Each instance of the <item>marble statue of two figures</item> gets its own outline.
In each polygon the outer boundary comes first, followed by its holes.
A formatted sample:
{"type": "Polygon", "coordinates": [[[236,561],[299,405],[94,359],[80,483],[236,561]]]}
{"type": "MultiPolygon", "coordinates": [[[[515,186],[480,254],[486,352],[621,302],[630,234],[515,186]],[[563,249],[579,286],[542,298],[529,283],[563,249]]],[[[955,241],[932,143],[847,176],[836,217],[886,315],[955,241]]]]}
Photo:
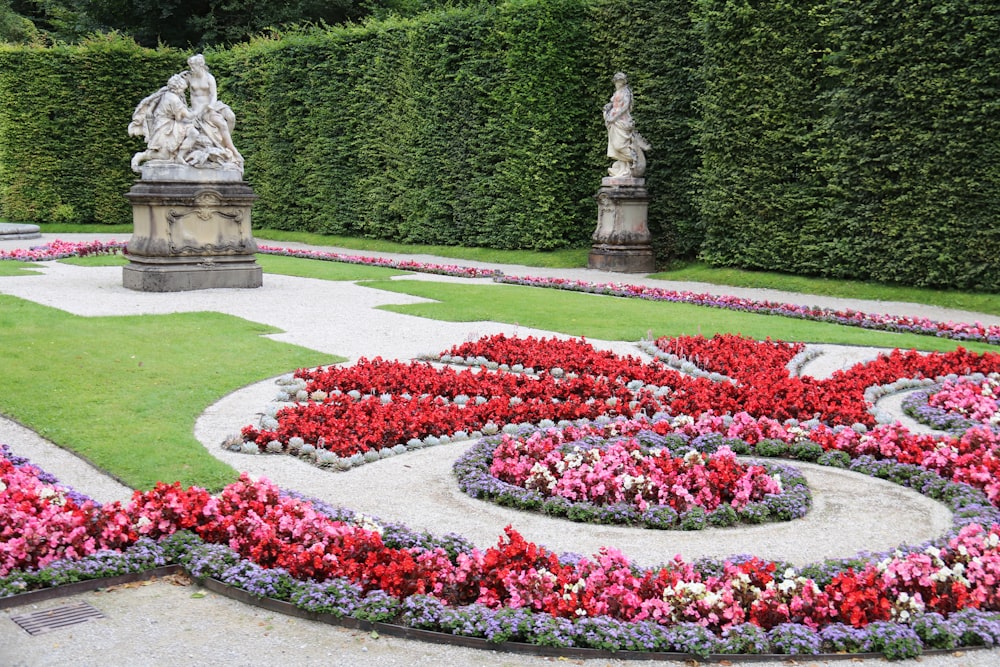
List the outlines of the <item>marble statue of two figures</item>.
{"type": "Polygon", "coordinates": [[[146,149],[134,155],[131,162],[132,171],[140,172],[143,161],[153,165],[178,164],[207,169],[243,170],[243,157],[233,144],[232,133],[235,126],[235,116],[230,107],[218,100],[216,80],[207,67],[203,55],[198,54],[188,58],[189,69],[170,77],[168,84],[142,100],[135,109],[128,131],[131,136],[142,136],[146,142],[146,149]]]}

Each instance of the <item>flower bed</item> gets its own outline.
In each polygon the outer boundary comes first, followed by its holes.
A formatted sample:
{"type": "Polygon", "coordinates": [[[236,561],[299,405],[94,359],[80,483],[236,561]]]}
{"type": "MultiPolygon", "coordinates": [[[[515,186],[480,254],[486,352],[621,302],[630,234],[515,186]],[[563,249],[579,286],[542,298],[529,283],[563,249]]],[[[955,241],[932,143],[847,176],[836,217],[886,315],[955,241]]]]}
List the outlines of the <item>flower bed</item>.
{"type": "Polygon", "coordinates": [[[423,362],[360,361],[352,366],[297,371],[296,400],[254,426],[243,428],[243,447],[262,452],[286,452],[342,469],[451,438],[494,433],[499,424],[552,422],[615,416],[664,415],[661,435],[672,433],[693,438],[712,434],[748,443],[752,452],[765,456],[788,455],[812,461],[833,450],[852,456],[870,455],[928,467],[948,478],[984,488],[992,502],[1000,499],[1000,434],[984,426],[948,436],[917,435],[897,424],[877,424],[865,395],[866,388],[909,377],[935,378],[958,372],[1000,372],[1000,353],[975,354],[964,350],[931,354],[895,351],[822,380],[792,376],[786,366],[802,346],[726,335],[658,340],[657,347],[666,354],[681,355],[726,375],[720,380],[686,375],[659,361],[648,362],[596,350],[585,341],[512,338],[498,335],[454,347],[437,358],[475,367],[456,370],[423,362]]]}
{"type": "Polygon", "coordinates": [[[28,249],[0,250],[0,260],[13,260],[29,262],[49,261],[78,256],[115,254],[125,249],[127,243],[115,241],[103,242],[99,241],[81,242],[68,242],[58,240],[28,249]]]}
{"type": "Polygon", "coordinates": [[[1000,374],[992,373],[988,377],[981,374],[970,377],[952,378],[929,389],[914,392],[904,400],[902,405],[904,412],[920,422],[939,430],[959,432],[978,426],[986,426],[995,430],[1000,429],[1000,374]]]}
{"type": "MultiPolygon", "coordinates": [[[[137,492],[128,506],[88,507],[91,519],[104,524],[104,513],[126,518],[120,547],[2,573],[0,597],[36,588],[179,563],[199,580],[210,577],[258,596],[284,600],[308,611],[483,638],[490,642],[523,641],[549,646],[709,654],[880,651],[891,657],[914,656],[924,649],[996,644],[1000,637],[1000,593],[995,583],[1000,573],[1000,526],[995,525],[997,514],[974,489],[938,479],[937,493],[969,522],[937,541],[888,554],[797,569],[751,557],[688,563],[678,559],[654,569],[636,569],[622,553],[607,547],[591,557],[560,556],[527,541],[510,527],[494,547],[480,551],[455,538],[434,539],[281,492],[269,482],[243,477],[214,498],[199,489],[160,484],[148,493],[137,492]],[[980,519],[995,523],[989,530],[981,527],[980,519]]],[[[5,488],[0,497],[3,510],[30,497],[33,503],[61,505],[55,498],[69,493],[38,481],[38,470],[22,466],[17,476],[5,454],[5,488]]],[[[912,480],[927,472],[901,465],[868,461],[877,476],[912,480]]],[[[68,537],[60,522],[38,521],[38,532],[52,546],[68,537]]]]}
{"type": "Polygon", "coordinates": [[[980,323],[942,322],[924,318],[805,306],[730,296],[672,290],[642,285],[615,283],[596,283],[558,278],[502,275],[495,278],[497,282],[641,299],[682,303],[761,314],[773,315],[903,333],[913,333],[938,336],[961,340],[1000,344],[1000,326],[980,323]]]}
{"type": "Polygon", "coordinates": [[[807,512],[811,501],[804,478],[793,468],[770,463],[742,464],[728,447],[705,447],[703,452],[683,438],[668,439],[658,435],[644,419],[528,430],[481,440],[454,463],[460,489],[471,495],[517,508],[538,511],[583,522],[640,525],[651,528],[691,530],[799,518],[807,512]]]}

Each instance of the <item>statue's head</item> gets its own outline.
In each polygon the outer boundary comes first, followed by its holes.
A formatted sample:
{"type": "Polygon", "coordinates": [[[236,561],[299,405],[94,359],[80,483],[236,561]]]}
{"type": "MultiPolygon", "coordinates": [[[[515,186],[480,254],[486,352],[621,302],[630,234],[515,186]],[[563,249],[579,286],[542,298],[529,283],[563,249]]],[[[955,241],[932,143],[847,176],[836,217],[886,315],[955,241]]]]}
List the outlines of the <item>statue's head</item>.
{"type": "Polygon", "coordinates": [[[613,77],[613,82],[617,88],[618,87],[627,84],[627,79],[626,75],[622,72],[617,72],[613,77]]]}
{"type": "Polygon", "coordinates": [[[206,67],[206,63],[203,54],[198,53],[188,58],[187,62],[189,66],[193,69],[202,69],[206,67]]]}
{"type": "Polygon", "coordinates": [[[181,74],[175,74],[169,78],[167,85],[170,90],[176,92],[180,92],[184,91],[187,85],[186,78],[181,74]]]}

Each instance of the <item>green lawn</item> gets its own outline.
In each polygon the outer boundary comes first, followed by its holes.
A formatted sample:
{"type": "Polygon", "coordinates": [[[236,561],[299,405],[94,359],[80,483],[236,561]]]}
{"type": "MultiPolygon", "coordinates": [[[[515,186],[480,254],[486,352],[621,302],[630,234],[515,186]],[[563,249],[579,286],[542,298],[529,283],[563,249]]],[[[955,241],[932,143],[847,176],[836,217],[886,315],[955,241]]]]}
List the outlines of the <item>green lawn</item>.
{"type": "Polygon", "coordinates": [[[39,265],[34,263],[10,260],[0,261],[0,277],[7,276],[20,276],[34,274],[38,274],[39,265]]]}
{"type": "Polygon", "coordinates": [[[808,294],[881,301],[894,301],[925,304],[991,314],[1000,316],[1000,294],[972,293],[949,290],[896,286],[860,281],[814,278],[770,272],[712,267],[706,264],[692,262],[652,276],[666,280],[704,282],[719,285],[771,289],[808,294]]]}
{"type": "MultiPolygon", "coordinates": [[[[287,256],[259,254],[255,257],[259,265],[268,273],[337,281],[349,281],[383,279],[405,274],[409,272],[381,267],[313,259],[296,258],[287,256]]],[[[59,262],[81,266],[126,266],[130,261],[121,254],[111,254],[64,258],[59,262]]],[[[0,262],[1,271],[7,262],[0,262]]],[[[12,262],[19,265],[24,263],[12,262]]]]}
{"type": "MultiPolygon", "coordinates": [[[[804,277],[765,271],[752,271],[723,267],[713,267],[701,262],[678,262],[673,266],[653,276],[665,280],[706,283],[718,286],[720,290],[726,286],[765,288],[807,294],[881,301],[896,301],[932,305],[1000,315],[1000,294],[978,293],[897,286],[859,281],[804,277]]],[[[283,242],[300,242],[320,246],[337,247],[361,251],[435,255],[443,258],[520,265],[531,267],[578,268],[587,266],[589,248],[572,248],[545,252],[496,250],[488,248],[467,248],[455,246],[412,245],[381,240],[266,229],[254,229],[254,237],[270,245],[279,245],[283,242]]],[[[131,235],[131,225],[40,225],[42,231],[49,234],[66,233],[105,233],[122,234],[124,239],[131,235]]]]}
{"type": "MultiPolygon", "coordinates": [[[[447,321],[492,320],[595,339],[637,341],[651,332],[654,337],[701,334],[709,337],[717,333],[737,333],[759,339],[768,337],[781,340],[868,346],[914,348],[924,350],[952,350],[959,346],[958,342],[936,337],[874,331],[861,328],[682,304],[660,302],[513,285],[476,285],[407,281],[366,282],[366,286],[433,299],[435,303],[381,306],[385,310],[447,321]]],[[[964,347],[976,351],[996,350],[995,346],[965,342],[964,347]]]]}
{"type": "Polygon", "coordinates": [[[62,446],[71,449],[134,488],[149,488],[158,480],[179,481],[216,490],[235,479],[235,471],[211,456],[193,436],[194,421],[209,405],[242,386],[298,368],[337,362],[343,359],[261,337],[274,329],[234,317],[215,313],[86,318],[0,294],[0,349],[4,349],[4,381],[0,386],[0,411],[62,446]]]}

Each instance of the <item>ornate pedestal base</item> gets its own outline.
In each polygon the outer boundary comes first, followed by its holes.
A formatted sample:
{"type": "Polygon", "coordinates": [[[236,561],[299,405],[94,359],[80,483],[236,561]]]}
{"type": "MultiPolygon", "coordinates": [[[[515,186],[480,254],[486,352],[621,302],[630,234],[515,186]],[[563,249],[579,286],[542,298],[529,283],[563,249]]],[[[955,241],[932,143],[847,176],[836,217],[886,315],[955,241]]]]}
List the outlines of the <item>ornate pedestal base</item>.
{"type": "Polygon", "coordinates": [[[125,252],[131,263],[123,269],[123,283],[126,288],[150,292],[168,292],[215,288],[254,288],[262,286],[262,271],[255,258],[257,247],[251,232],[251,208],[256,196],[246,182],[209,182],[139,181],[126,195],[133,207],[134,232],[125,252]]]}
{"type": "Polygon", "coordinates": [[[632,178],[604,178],[596,197],[598,204],[598,225],[592,237],[593,242],[588,262],[589,268],[606,271],[629,273],[650,273],[655,271],[655,260],[647,224],[648,197],[644,184],[644,179],[632,178]]]}

